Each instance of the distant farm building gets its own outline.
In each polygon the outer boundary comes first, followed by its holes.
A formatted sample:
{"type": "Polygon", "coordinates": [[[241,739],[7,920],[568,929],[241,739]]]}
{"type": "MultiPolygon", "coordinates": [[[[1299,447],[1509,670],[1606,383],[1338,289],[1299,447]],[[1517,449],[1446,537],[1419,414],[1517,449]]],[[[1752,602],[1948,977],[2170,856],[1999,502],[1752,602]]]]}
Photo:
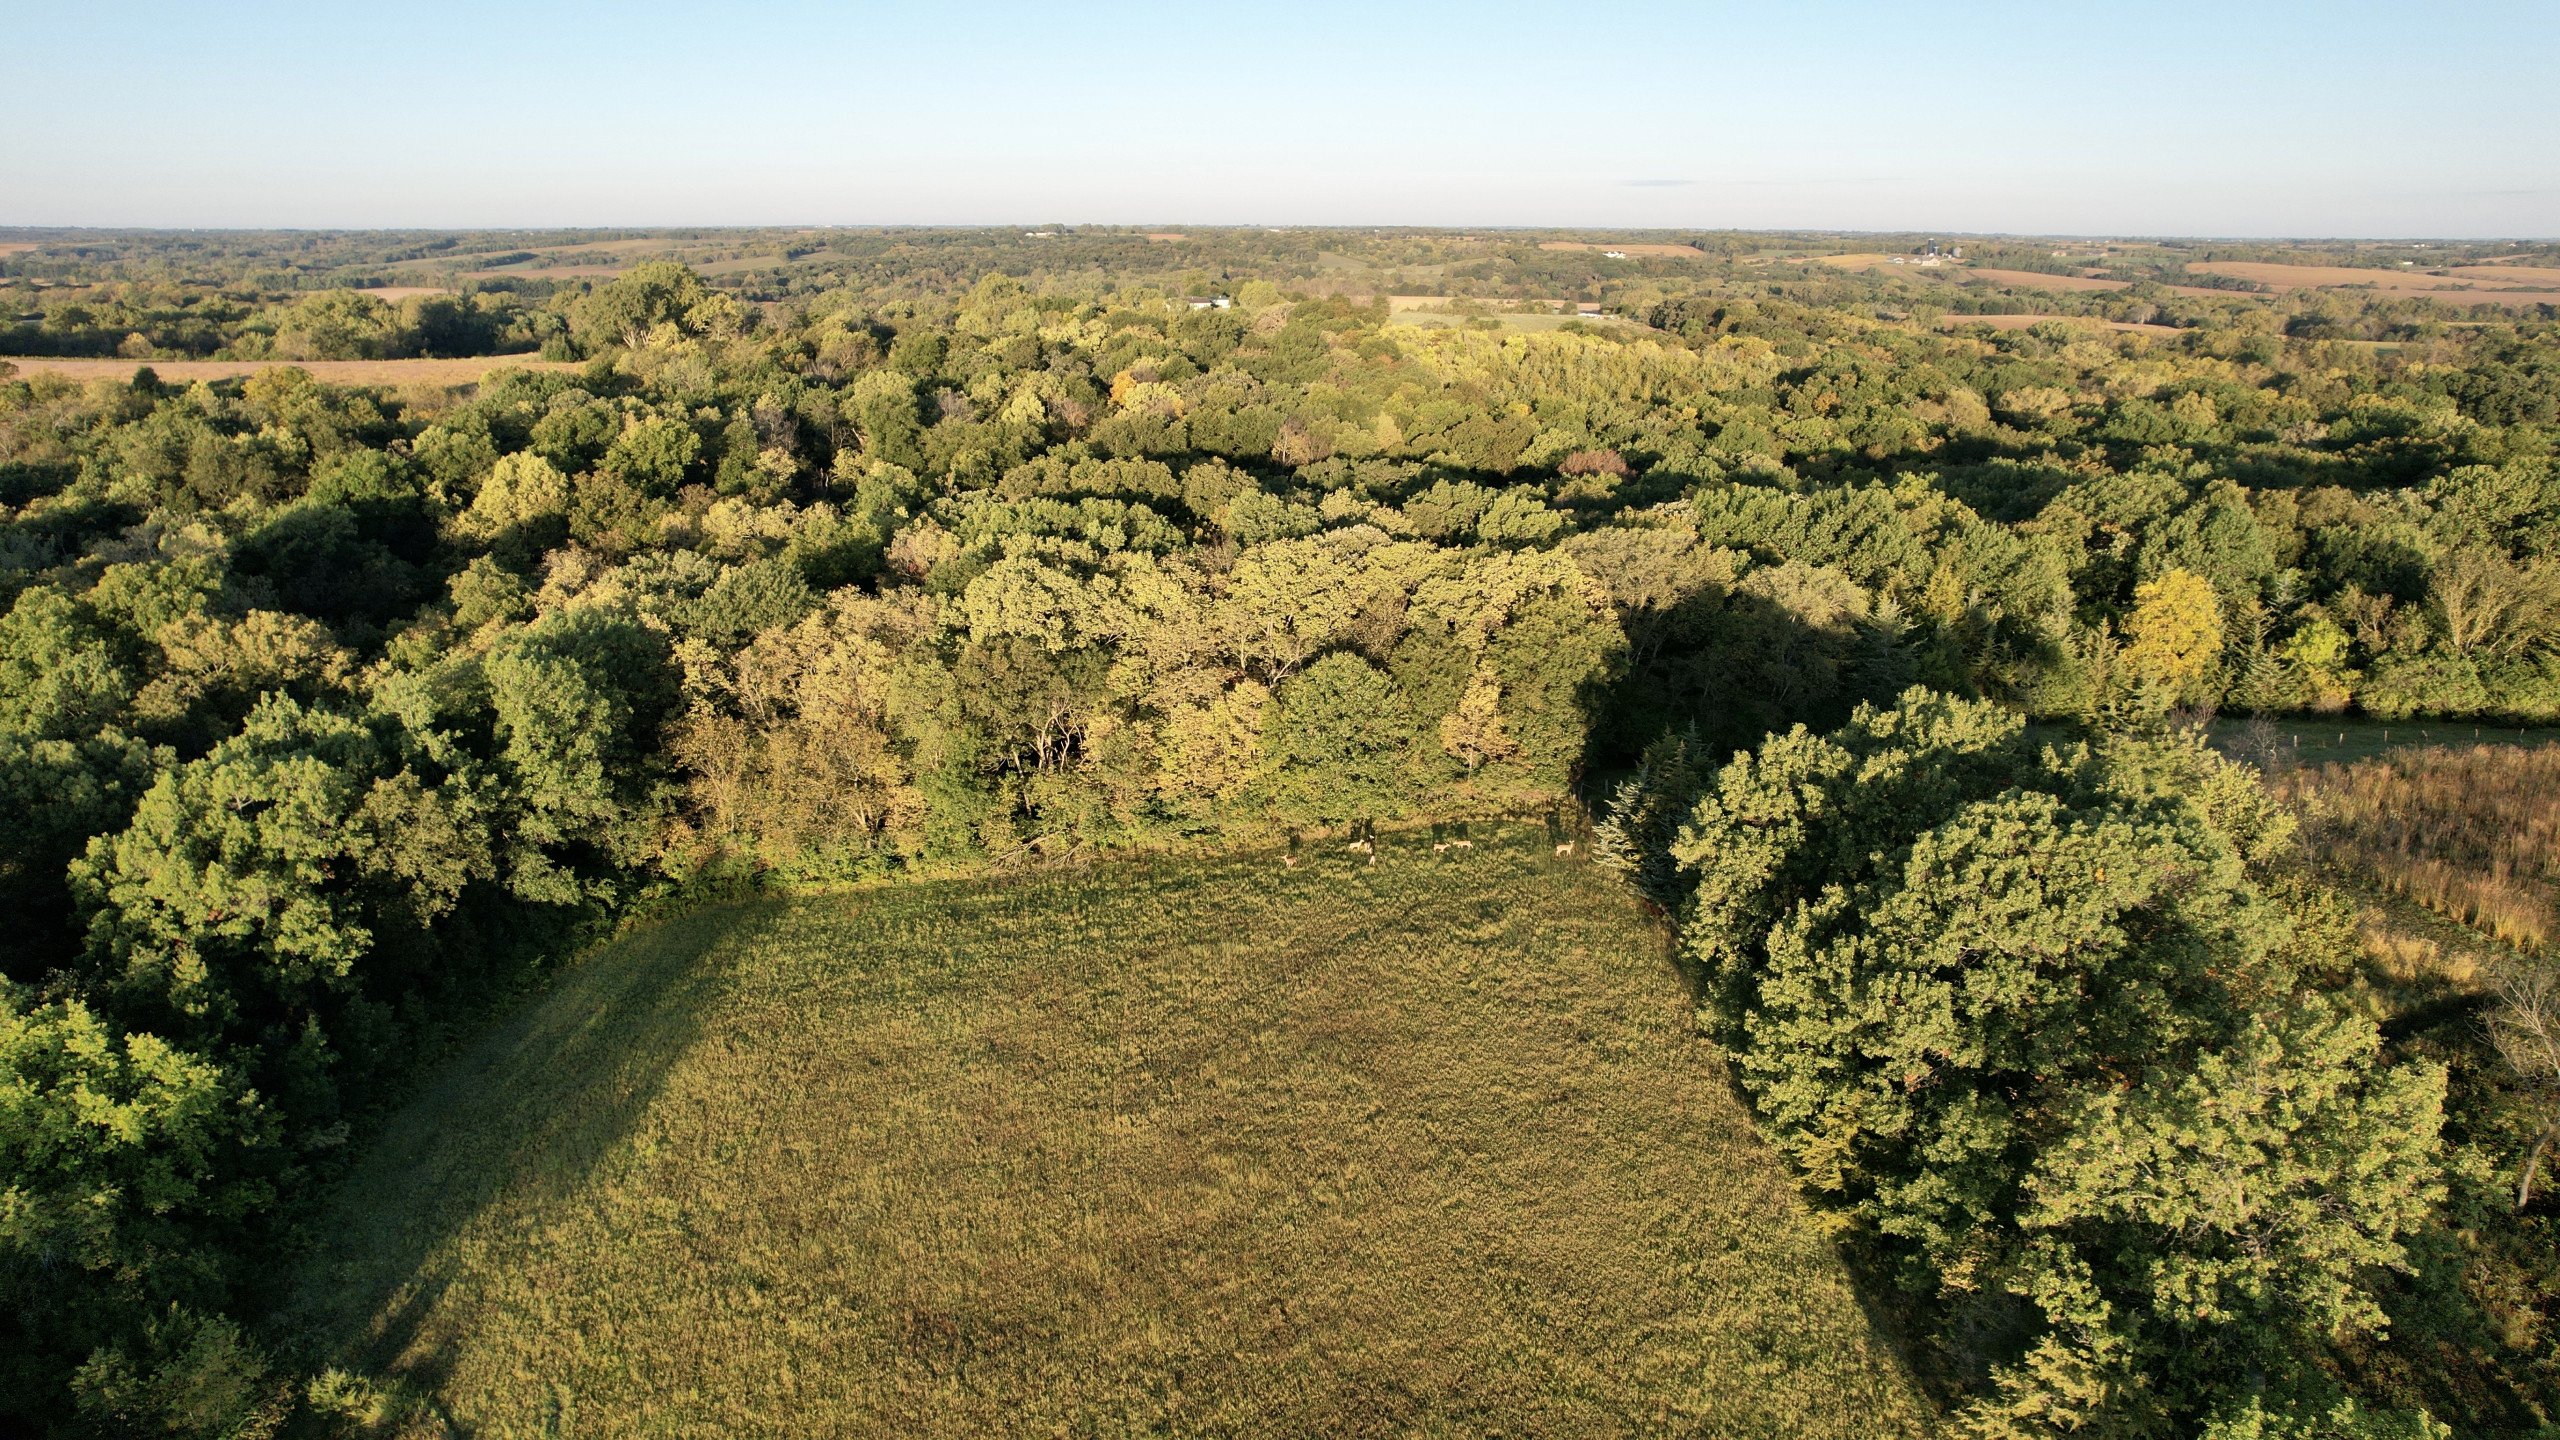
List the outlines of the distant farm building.
{"type": "Polygon", "coordinates": [[[1185,303],[1193,310],[1215,309],[1224,310],[1231,308],[1232,298],[1227,296],[1185,297],[1185,303]]]}

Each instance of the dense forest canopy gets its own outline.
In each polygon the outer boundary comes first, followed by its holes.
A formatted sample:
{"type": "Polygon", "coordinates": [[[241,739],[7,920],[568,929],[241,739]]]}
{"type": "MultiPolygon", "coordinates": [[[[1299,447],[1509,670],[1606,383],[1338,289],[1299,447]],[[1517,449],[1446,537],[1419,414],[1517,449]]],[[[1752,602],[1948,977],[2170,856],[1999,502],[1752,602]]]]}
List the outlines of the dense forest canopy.
{"type": "MultiPolygon", "coordinates": [[[[1984,1433],[2421,1434],[2420,1403],[2509,1417],[2553,1403],[2550,1361],[2444,1392],[2424,1376],[2496,1349],[2451,1322],[2462,1286],[2443,1215],[2517,1157],[2446,1109],[2447,1073],[2326,993],[2347,941],[2253,778],[2166,733],[2208,713],[2560,720],[2560,329],[2550,307],[2337,288],[2270,293],[2185,284],[2186,263],[2219,257],[2397,269],[2414,251],[2148,246],[2108,260],[2124,288],[2049,293],[1818,264],[1854,248],[1916,253],[1927,237],[1658,236],[1624,257],[1542,236],[1133,231],[184,236],[35,233],[0,257],[13,309],[0,385],[0,890],[15,925],[0,983],[0,1415],[40,1428],[224,1430],[286,1390],[295,1360],[260,1333],[273,1257],[368,1115],[451,1030],[617,919],[759,886],[875,881],[1148,846],[1595,805],[1632,771],[1608,837],[1682,923],[1720,1031],[1778,1144],[1898,1266],[1911,1295],[1972,1327],[1979,1373],[1949,1381],[1984,1433]],[[2007,1000],[1896,1018],[1853,1014],[1878,985],[1945,986],[1979,960],[1921,953],[1934,935],[2021,934],[2007,1000]],[[291,365],[188,381],[174,362],[494,357],[480,384],[326,383],[291,365]],[[2194,1187],[2178,1224],[2127,1208],[2126,1154],[2194,1187]],[[2016,915],[1978,908],[1979,886],[2018,873],[2084,876],[2016,915]],[[2283,1179],[2242,1204],[2203,1182],[2231,1166],[2283,1179]],[[38,358],[120,357],[129,372],[85,378],[38,358]],[[2259,1108],[2199,1119],[2247,1075],[2259,1108]]],[[[2553,263],[2540,251],[2483,247],[2427,262],[2553,263]]],[[[2005,265],[2031,242],[1973,242],[2005,265]]]]}

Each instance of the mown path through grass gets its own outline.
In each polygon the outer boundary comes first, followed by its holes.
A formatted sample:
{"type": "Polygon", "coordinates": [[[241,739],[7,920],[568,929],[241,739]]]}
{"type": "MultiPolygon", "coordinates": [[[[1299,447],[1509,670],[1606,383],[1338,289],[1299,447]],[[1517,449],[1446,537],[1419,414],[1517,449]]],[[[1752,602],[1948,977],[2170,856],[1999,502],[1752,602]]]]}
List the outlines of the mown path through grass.
{"type": "Polygon", "coordinates": [[[1658,932],[1616,885],[1520,830],[1441,857],[1416,841],[1383,844],[1376,867],[1328,851],[1287,872],[1273,855],[1133,860],[1003,882],[934,884],[696,915],[606,947],[533,1009],[452,1066],[368,1151],[305,1272],[292,1322],[345,1360],[426,1385],[460,1429],[498,1435],[1886,1435],[1924,1430],[1925,1405],[1866,1319],[1839,1262],[1732,1096],[1718,1052],[1695,1036],[1658,932]]]}

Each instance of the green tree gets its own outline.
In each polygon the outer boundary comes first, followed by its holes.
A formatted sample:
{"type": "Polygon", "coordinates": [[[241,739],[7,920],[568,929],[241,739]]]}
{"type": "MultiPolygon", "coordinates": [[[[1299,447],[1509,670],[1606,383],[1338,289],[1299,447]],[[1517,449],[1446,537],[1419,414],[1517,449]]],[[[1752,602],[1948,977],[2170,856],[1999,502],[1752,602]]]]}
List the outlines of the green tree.
{"type": "Polygon", "coordinates": [[[1904,1260],[1912,1283],[1960,1309],[2002,1292],[2028,1301],[2041,1321],[1975,1415],[1990,1434],[2122,1425],[2142,1434],[2210,1411],[2248,1373],[2303,1373],[2329,1335],[2379,1328],[2372,1275],[2407,1263],[2406,1241],[2442,1197],[2435,1152],[2445,1081],[2438,1067],[2382,1063],[2376,1028],[2298,980],[2292,921],[2256,877],[2290,845],[2290,826],[2245,775],[2189,741],[2121,742],[2105,753],[2032,747],[2019,720],[1989,706],[1912,691],[1895,710],[1865,709],[1831,737],[1795,731],[1728,765],[1699,800],[1672,853],[1695,884],[1682,911],[1683,949],[1707,977],[1718,1024],[1772,1139],[1817,1194],[1844,1208],[1904,1260]]]}
{"type": "Polygon", "coordinates": [[[0,1311],[0,1422],[34,1433],[59,1416],[58,1399],[74,1366],[119,1370],[130,1381],[105,1409],[129,1424],[158,1429],[164,1419],[219,1422],[238,1406],[213,1404],[214,1414],[191,1413],[199,1403],[237,1394],[256,1375],[246,1354],[194,1355],[184,1367],[138,1364],[126,1350],[135,1315],[189,1315],[221,1299],[246,1235],[278,1194],[257,1154],[278,1145],[277,1120],[258,1096],[220,1066],[147,1033],[120,1034],[79,1000],[37,1004],[26,991],[0,982],[0,1217],[0,1287],[11,1299],[0,1311]],[[162,1381],[157,1394],[144,1394],[146,1373],[162,1381]]]}
{"type": "Polygon", "coordinates": [[[596,607],[559,612],[506,639],[484,663],[503,777],[516,810],[504,859],[508,883],[523,899],[571,904],[592,894],[611,894],[620,868],[638,864],[652,848],[663,786],[649,759],[657,752],[659,726],[670,717],[677,697],[665,639],[627,615],[596,607]]]}
{"type": "Polygon", "coordinates": [[[685,326],[712,297],[698,275],[686,266],[671,262],[649,262],[637,265],[573,303],[568,310],[572,336],[591,351],[604,345],[641,346],[657,326],[685,326]]]}
{"type": "Polygon", "coordinates": [[[1336,652],[1316,661],[1277,688],[1272,715],[1264,727],[1265,775],[1262,784],[1277,809],[1291,818],[1330,824],[1398,812],[1403,805],[1396,786],[1410,726],[1403,699],[1390,678],[1355,654],[1336,652]]]}

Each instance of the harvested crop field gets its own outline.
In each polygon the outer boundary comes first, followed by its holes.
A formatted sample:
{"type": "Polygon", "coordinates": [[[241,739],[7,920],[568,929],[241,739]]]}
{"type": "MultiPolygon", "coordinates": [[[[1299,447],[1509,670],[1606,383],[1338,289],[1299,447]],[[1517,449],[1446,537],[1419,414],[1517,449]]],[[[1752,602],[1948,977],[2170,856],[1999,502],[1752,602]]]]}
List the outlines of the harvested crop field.
{"type": "Polygon", "coordinates": [[[1550,251],[1618,251],[1630,256],[1650,258],[1703,259],[1706,253],[1686,245],[1657,243],[1627,243],[1548,241],[1540,243],[1538,249],[1550,251]]]}
{"type": "Polygon", "coordinates": [[[2493,286],[2525,285],[2549,288],[2560,288],[2560,267],[2513,264],[2485,264],[2449,267],[2444,272],[2447,276],[2472,283],[2493,286]]]}
{"type": "Polygon", "coordinates": [[[2075,275],[2064,275],[2002,269],[1969,267],[1962,273],[1971,280],[1990,284],[2060,291],[2111,291],[2129,288],[2130,282],[2118,279],[2075,275]]]}
{"type": "Polygon", "coordinates": [[[1375,866],[1327,846],[1288,871],[1274,852],[1122,861],[1003,882],[947,882],[702,913],[618,940],[568,973],[552,996],[457,1060],[361,1157],[302,1277],[292,1322],[322,1353],[417,1385],[460,1433],[487,1435],[1890,1436],[1926,1433],[1929,1411],[1867,1318],[1837,1256],[1736,1100],[1653,921],[1604,873],[1556,857],[1537,828],[1479,829],[1473,851],[1436,854],[1418,837],[1383,837],[1375,866]]]}
{"type": "Polygon", "coordinates": [[[141,360],[92,358],[0,357],[0,364],[14,365],[21,375],[54,374],[82,380],[100,379],[129,380],[137,369],[149,368],[163,381],[217,380],[242,377],[281,367],[299,368],[324,381],[340,384],[396,384],[416,382],[451,385],[473,383],[497,369],[564,370],[580,368],[576,362],[545,361],[532,357],[492,357],[327,361],[249,360],[141,360]]]}
{"type": "Polygon", "coordinates": [[[2252,281],[2281,293],[2301,288],[2371,289],[2394,293],[2425,294],[2459,303],[2547,303],[2549,294],[2531,291],[2534,286],[2560,288],[2560,268],[2490,265],[2452,267],[2441,275],[2417,270],[2287,264],[2268,262],[2191,262],[2186,268],[2191,273],[2218,275],[2252,281]]]}

